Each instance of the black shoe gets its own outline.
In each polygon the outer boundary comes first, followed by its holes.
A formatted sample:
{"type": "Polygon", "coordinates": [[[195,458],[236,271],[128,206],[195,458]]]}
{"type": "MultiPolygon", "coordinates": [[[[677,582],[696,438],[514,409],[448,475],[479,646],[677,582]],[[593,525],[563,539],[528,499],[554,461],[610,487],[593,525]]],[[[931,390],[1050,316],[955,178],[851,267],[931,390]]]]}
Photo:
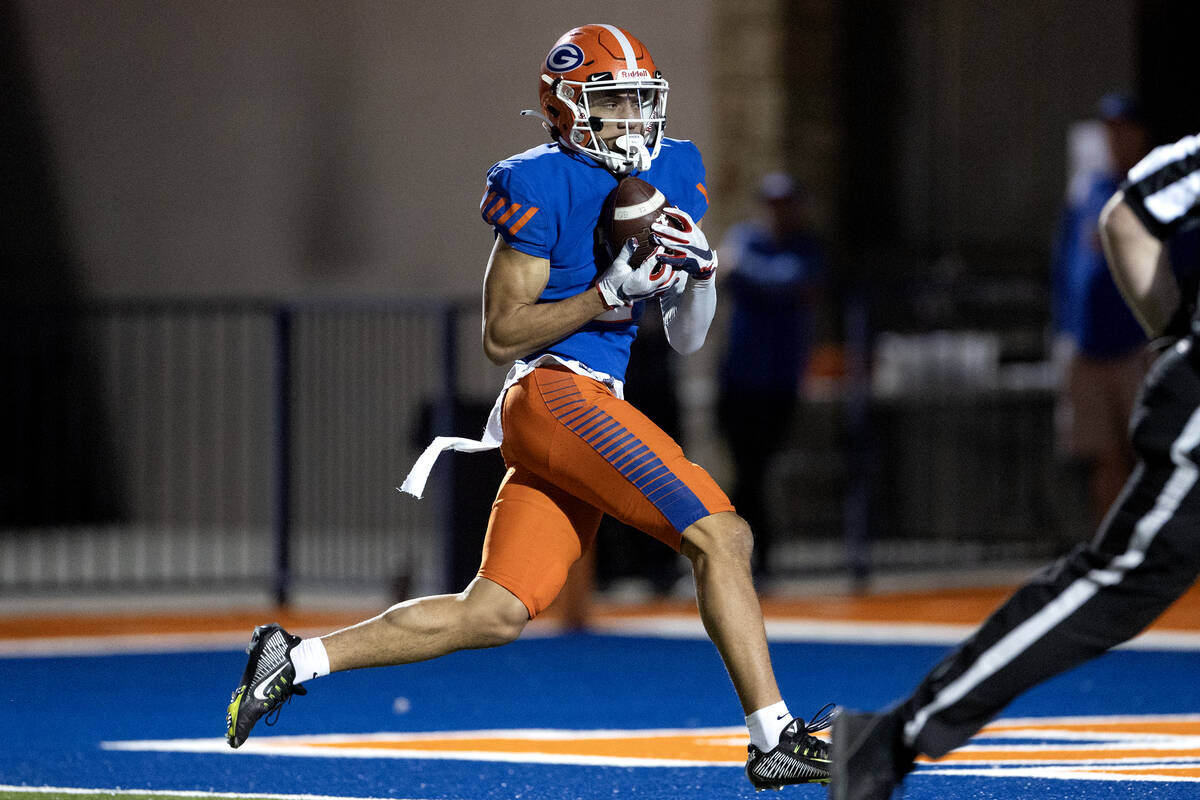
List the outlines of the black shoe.
{"type": "MultiPolygon", "coordinates": [[[[249,659],[239,685],[234,691],[227,712],[227,726],[226,739],[231,747],[236,748],[243,744],[256,722],[265,715],[279,711],[284,701],[295,695],[306,695],[304,687],[295,684],[295,670],[288,655],[301,641],[300,637],[290,635],[276,623],[256,627],[246,650],[249,659]]],[[[267,725],[274,724],[274,718],[268,718],[267,725]]]]}
{"type": "Polygon", "coordinates": [[[779,743],[770,751],[764,752],[752,744],[748,746],[748,757],[745,768],[747,776],[757,791],[781,789],[784,785],[804,783],[828,783],[830,760],[828,743],[811,735],[830,726],[836,711],[834,704],[828,704],[817,712],[807,725],[802,718],[794,718],[781,733],[779,743]]]}
{"type": "Polygon", "coordinates": [[[833,762],[829,796],[830,800],[889,800],[895,788],[914,767],[915,752],[903,743],[901,718],[894,711],[874,714],[846,711],[833,722],[831,739],[833,762]]]}

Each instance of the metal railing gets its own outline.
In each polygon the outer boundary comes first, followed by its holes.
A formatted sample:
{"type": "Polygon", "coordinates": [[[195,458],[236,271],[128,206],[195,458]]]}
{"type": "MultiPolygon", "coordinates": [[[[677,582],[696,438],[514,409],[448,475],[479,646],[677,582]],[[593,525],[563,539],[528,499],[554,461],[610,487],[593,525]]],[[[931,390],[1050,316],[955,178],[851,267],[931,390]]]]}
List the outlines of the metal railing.
{"type": "Polygon", "coordinates": [[[5,493],[0,498],[0,591],[179,586],[215,587],[267,582],[284,602],[295,583],[388,587],[399,581],[442,588],[444,531],[438,530],[447,498],[434,487],[424,503],[395,491],[430,430],[452,427],[457,398],[462,391],[495,391],[496,377],[470,359],[460,365],[461,302],[421,300],[277,302],[264,300],[139,300],[66,307],[9,308],[4,313],[5,355],[0,370],[7,385],[3,419],[5,493]]]}
{"type": "MultiPolygon", "coordinates": [[[[3,309],[0,334],[0,593],[181,587],[207,588],[266,586],[284,603],[299,585],[422,593],[450,588],[454,553],[478,548],[453,548],[478,532],[465,530],[464,506],[486,508],[496,483],[470,477],[480,457],[446,456],[421,503],[395,489],[432,434],[477,434],[505,370],[485,362],[479,347],[477,301],[392,299],[287,302],[270,300],[144,300],[3,309]]],[[[815,542],[829,552],[823,567],[840,566],[859,572],[895,561],[989,561],[1004,553],[1040,556],[1053,544],[1051,402],[1047,391],[878,395],[852,393],[803,414],[817,426],[799,431],[773,472],[778,527],[802,539],[796,561],[812,563],[815,542]]]]}

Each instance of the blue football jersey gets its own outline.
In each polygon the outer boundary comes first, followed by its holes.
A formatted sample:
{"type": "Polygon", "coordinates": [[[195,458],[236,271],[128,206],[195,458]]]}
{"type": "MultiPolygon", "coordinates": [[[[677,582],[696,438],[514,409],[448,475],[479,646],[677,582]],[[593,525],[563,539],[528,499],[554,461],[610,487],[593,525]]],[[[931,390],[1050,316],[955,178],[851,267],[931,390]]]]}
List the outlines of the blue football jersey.
{"type": "MultiPolygon", "coordinates": [[[[553,302],[578,294],[591,287],[610,262],[596,231],[603,202],[616,185],[618,179],[590,158],[560,148],[557,144],[543,144],[499,162],[488,171],[486,190],[480,207],[483,218],[515,250],[550,261],[549,279],[537,302],[553,302]]],[[[633,309],[617,308],[601,316],[566,337],[522,358],[527,361],[546,353],[580,361],[588,367],[623,381],[641,310],[640,302],[633,309]]],[[[633,173],[662,191],[671,205],[683,209],[698,222],[708,208],[703,161],[698,149],[689,141],[666,138],[649,170],[633,173]]]]}

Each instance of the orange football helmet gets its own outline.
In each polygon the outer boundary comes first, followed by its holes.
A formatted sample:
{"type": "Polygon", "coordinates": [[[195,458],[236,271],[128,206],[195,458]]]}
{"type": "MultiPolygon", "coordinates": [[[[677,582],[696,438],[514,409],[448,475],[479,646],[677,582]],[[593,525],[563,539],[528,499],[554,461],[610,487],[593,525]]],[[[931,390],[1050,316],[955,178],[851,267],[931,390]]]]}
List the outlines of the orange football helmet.
{"type": "Polygon", "coordinates": [[[562,36],[550,50],[543,64],[539,82],[539,97],[543,122],[553,138],[563,146],[589,156],[617,174],[647,169],[660,150],[666,118],[667,81],[662,78],[645,46],[627,31],[612,25],[591,24],[575,28],[562,36]],[[598,134],[607,123],[616,123],[624,132],[609,145],[598,134]],[[615,115],[617,96],[623,100],[622,109],[633,108],[633,114],[615,115]]]}

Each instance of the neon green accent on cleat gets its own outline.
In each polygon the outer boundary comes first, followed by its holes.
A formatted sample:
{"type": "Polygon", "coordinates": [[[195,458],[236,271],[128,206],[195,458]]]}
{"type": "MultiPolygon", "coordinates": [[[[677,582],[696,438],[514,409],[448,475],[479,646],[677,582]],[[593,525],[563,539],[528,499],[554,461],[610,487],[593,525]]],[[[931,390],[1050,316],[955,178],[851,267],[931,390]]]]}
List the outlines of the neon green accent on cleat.
{"type": "Polygon", "coordinates": [[[240,708],[240,701],[244,695],[243,688],[245,687],[240,687],[235,693],[233,699],[228,707],[227,714],[227,737],[234,735],[237,715],[240,708]]]}

